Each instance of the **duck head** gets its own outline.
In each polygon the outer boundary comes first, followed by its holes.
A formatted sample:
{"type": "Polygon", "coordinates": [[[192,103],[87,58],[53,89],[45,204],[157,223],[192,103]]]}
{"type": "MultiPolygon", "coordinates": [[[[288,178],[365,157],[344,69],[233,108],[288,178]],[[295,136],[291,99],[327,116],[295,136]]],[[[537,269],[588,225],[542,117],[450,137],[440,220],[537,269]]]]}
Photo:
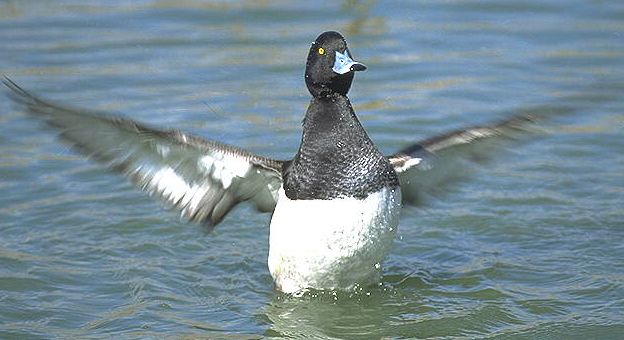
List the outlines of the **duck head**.
{"type": "Polygon", "coordinates": [[[345,39],[340,33],[333,31],[329,31],[321,34],[312,44],[307,58],[305,76],[306,85],[310,93],[315,97],[328,96],[335,93],[346,96],[352,83],[355,71],[362,71],[366,69],[366,66],[353,60],[345,39]]]}

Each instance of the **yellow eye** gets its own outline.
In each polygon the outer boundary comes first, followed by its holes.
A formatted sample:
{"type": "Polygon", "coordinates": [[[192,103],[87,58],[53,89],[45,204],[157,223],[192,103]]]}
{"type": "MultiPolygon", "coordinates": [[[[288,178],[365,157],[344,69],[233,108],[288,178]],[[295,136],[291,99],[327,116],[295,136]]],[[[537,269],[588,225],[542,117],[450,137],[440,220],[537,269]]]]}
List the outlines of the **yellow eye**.
{"type": "Polygon", "coordinates": [[[318,49],[318,53],[321,55],[323,55],[325,52],[324,47],[323,49],[322,47],[318,49]]]}

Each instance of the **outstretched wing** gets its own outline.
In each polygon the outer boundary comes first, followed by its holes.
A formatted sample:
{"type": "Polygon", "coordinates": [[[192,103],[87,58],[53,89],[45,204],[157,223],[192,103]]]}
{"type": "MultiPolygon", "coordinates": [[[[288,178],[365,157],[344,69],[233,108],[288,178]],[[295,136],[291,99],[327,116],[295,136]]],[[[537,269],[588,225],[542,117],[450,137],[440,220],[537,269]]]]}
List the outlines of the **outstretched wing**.
{"type": "Polygon", "coordinates": [[[460,178],[466,174],[468,163],[483,160],[492,150],[492,146],[498,146],[503,140],[514,138],[529,130],[537,115],[523,113],[493,124],[474,126],[453,131],[426,139],[409,146],[390,156],[389,160],[398,174],[401,185],[404,203],[418,204],[426,197],[441,191],[450,183],[460,178]]]}
{"type": "Polygon", "coordinates": [[[39,117],[58,130],[61,138],[80,152],[127,176],[134,184],[151,195],[161,198],[168,205],[180,211],[184,219],[216,226],[236,203],[249,200],[261,211],[270,212],[276,205],[277,193],[282,181],[281,173],[282,161],[261,157],[235,147],[200,138],[175,130],[158,130],[140,124],[131,120],[105,114],[60,106],[40,99],[24,90],[5,76],[3,82],[11,91],[11,97],[15,102],[24,106],[30,114],[39,117]]]}

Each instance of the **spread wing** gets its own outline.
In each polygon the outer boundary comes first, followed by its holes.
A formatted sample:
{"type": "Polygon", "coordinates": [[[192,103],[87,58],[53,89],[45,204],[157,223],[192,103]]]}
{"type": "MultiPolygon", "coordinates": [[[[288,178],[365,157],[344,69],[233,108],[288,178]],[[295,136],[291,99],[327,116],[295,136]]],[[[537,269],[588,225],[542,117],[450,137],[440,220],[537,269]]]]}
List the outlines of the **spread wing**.
{"type": "Polygon", "coordinates": [[[498,146],[506,140],[514,138],[528,132],[539,115],[523,113],[493,124],[474,126],[453,131],[426,139],[407,147],[388,157],[399,177],[401,185],[404,202],[415,204],[419,203],[428,196],[436,194],[446,188],[448,184],[462,178],[470,167],[470,163],[478,162],[485,159],[492,152],[492,148],[498,146]]]}
{"type": "Polygon", "coordinates": [[[200,138],[175,130],[158,130],[140,124],[131,120],[105,114],[60,106],[40,99],[24,90],[5,76],[3,82],[11,91],[12,100],[23,106],[29,113],[40,118],[58,130],[61,138],[80,152],[106,165],[129,178],[131,182],[144,191],[165,201],[170,206],[180,211],[182,217],[188,220],[215,226],[238,202],[249,201],[260,211],[268,212],[274,209],[277,199],[277,193],[282,181],[281,173],[282,161],[261,157],[235,147],[200,138]]]}

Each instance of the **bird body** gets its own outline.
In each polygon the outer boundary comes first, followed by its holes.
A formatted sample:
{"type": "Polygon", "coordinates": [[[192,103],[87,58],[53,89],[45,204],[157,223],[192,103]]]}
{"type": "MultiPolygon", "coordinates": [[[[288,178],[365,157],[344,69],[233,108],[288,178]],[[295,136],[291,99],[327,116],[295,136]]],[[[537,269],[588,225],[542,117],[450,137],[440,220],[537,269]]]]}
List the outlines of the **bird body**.
{"type": "Polygon", "coordinates": [[[42,119],[57,130],[61,138],[80,152],[124,175],[136,186],[180,212],[185,219],[215,227],[237,203],[248,201],[260,211],[273,213],[270,225],[268,265],[277,289],[287,293],[296,293],[311,289],[351,289],[356,286],[379,282],[383,261],[389,250],[396,233],[401,207],[406,203],[416,203],[425,191],[433,186],[427,179],[437,159],[444,159],[446,151],[484,139],[505,136],[508,132],[518,130],[530,119],[524,116],[511,118],[499,123],[454,131],[413,144],[388,157],[384,156],[373,143],[358,120],[347,96],[355,72],[365,70],[366,66],[353,60],[344,38],[338,32],[324,32],[312,43],[306,63],[305,82],[312,97],[304,119],[301,143],[295,156],[290,160],[278,160],[256,155],[240,148],[201,138],[176,130],[159,130],[122,117],[50,103],[31,94],[5,76],[3,83],[9,88],[13,100],[24,107],[27,112],[42,119]]]}

